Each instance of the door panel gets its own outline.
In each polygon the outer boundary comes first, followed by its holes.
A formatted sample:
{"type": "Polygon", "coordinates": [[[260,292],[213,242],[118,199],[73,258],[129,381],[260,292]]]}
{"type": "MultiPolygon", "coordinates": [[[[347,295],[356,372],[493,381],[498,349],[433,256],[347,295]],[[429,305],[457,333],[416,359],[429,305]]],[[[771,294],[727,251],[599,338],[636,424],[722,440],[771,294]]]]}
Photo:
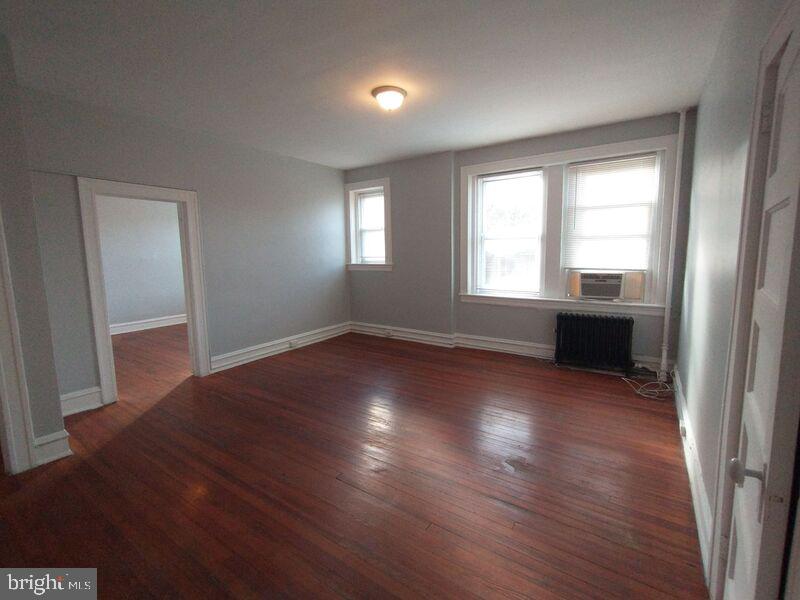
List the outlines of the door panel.
{"type": "Polygon", "coordinates": [[[782,48],[768,62],[778,61],[774,107],[762,107],[762,113],[772,114],[769,164],[762,202],[758,265],[753,294],[745,389],[743,399],[739,450],[729,469],[735,482],[725,598],[740,600],[777,598],[779,588],[793,464],[784,457],[794,455],[800,406],[800,394],[782,386],[782,375],[786,368],[784,357],[789,338],[784,331],[791,269],[798,266],[798,251],[796,247],[798,192],[800,185],[800,67],[798,63],[798,35],[791,35],[794,29],[799,35],[797,3],[795,9],[787,13],[790,24],[776,30],[785,40],[771,40],[767,47],[782,48]]]}

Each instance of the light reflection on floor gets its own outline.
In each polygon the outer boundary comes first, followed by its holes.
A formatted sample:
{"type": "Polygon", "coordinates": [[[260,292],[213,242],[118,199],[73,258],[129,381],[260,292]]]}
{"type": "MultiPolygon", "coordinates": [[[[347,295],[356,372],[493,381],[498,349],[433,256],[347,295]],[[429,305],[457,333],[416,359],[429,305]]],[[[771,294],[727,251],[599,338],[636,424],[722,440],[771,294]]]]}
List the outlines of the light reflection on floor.
{"type": "Polygon", "coordinates": [[[368,409],[369,416],[368,419],[368,432],[375,433],[389,431],[393,429],[393,414],[391,400],[379,397],[374,397],[370,402],[368,409]]]}

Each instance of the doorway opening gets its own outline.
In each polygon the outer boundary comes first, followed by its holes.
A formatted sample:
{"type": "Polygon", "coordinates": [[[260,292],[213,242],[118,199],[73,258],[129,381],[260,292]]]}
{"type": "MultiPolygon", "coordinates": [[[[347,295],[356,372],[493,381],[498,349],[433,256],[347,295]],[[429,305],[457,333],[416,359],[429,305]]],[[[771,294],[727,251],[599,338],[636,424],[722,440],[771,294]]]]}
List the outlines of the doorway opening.
{"type": "Polygon", "coordinates": [[[146,385],[178,383],[190,375],[204,376],[210,372],[197,200],[195,192],[92,179],[78,178],[93,323],[103,405],[118,400],[118,376],[125,386],[136,384],[139,392],[146,392],[146,385]]]}
{"type": "Polygon", "coordinates": [[[186,310],[177,203],[125,198],[98,195],[95,202],[108,314],[117,384],[121,397],[137,401],[155,396],[167,385],[178,383],[191,375],[186,318],[186,310]]]}

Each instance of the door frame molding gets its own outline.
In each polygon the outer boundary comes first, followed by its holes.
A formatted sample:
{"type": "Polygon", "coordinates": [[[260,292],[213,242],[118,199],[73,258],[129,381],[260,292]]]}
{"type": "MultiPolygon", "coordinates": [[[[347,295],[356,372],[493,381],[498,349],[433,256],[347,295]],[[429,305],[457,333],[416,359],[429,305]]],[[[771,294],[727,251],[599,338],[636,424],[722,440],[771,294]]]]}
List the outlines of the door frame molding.
{"type": "Polygon", "coordinates": [[[3,219],[0,213],[0,446],[2,450],[4,470],[14,475],[32,468],[37,465],[35,442],[28,390],[21,343],[21,338],[14,294],[3,219]]]}
{"type": "Polygon", "coordinates": [[[102,262],[97,211],[97,196],[109,196],[134,200],[146,200],[177,203],[180,235],[185,297],[192,371],[197,377],[210,374],[210,356],[208,343],[206,302],[202,263],[199,210],[197,194],[193,191],[78,177],[81,214],[90,296],[90,301],[103,405],[117,401],[117,388],[106,293],[102,262]]]}
{"type": "MultiPolygon", "coordinates": [[[[738,253],[735,298],[725,383],[723,411],[719,440],[719,458],[716,477],[717,482],[712,533],[712,542],[708,585],[711,599],[723,599],[727,577],[727,563],[734,490],[734,485],[727,474],[727,460],[738,453],[750,336],[750,324],[753,306],[753,294],[757,273],[761,227],[761,214],[769,156],[770,137],[761,133],[761,120],[764,107],[767,70],[787,39],[792,27],[793,15],[800,7],[800,0],[790,0],[772,27],[759,55],[759,71],[755,105],[752,113],[738,253]]],[[[787,460],[794,463],[794,452],[787,460]]]]}

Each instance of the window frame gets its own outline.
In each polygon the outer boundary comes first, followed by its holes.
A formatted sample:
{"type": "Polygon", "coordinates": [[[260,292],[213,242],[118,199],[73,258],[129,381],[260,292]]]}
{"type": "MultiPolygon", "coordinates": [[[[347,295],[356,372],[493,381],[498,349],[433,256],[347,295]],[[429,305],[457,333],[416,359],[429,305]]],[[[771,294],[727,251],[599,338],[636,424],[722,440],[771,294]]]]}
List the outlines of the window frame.
{"type": "Polygon", "coordinates": [[[472,245],[471,250],[472,254],[471,261],[473,268],[472,274],[475,293],[484,296],[520,298],[535,298],[540,296],[544,277],[545,258],[544,260],[546,217],[546,195],[547,186],[546,175],[543,169],[533,168],[531,169],[518,169],[493,173],[483,173],[475,177],[476,189],[475,193],[473,227],[472,237],[476,241],[472,245]],[[542,229],[538,240],[540,253],[539,278],[539,292],[529,292],[493,291],[478,287],[480,280],[479,267],[481,263],[480,255],[481,251],[481,237],[480,233],[481,219],[478,214],[483,206],[481,181],[487,178],[529,172],[541,172],[543,190],[542,207],[542,229]]]}
{"type": "Polygon", "coordinates": [[[485,163],[461,166],[460,183],[460,270],[459,295],[462,302],[561,309],[591,306],[598,311],[656,315],[663,315],[668,275],[677,147],[677,133],[664,136],[647,138],[485,163]],[[566,199],[568,168],[570,164],[654,153],[659,154],[659,196],[654,219],[644,302],[625,302],[567,298],[567,269],[562,267],[562,236],[567,203],[566,199]],[[543,273],[538,296],[505,296],[477,292],[475,276],[476,204],[477,183],[481,176],[506,172],[542,169],[545,187],[542,265],[543,273]]]}
{"type": "MultiPolygon", "coordinates": [[[[657,204],[650,217],[650,238],[648,246],[648,265],[646,271],[644,301],[651,299],[656,292],[659,278],[660,226],[663,212],[665,180],[665,151],[660,149],[651,151],[569,162],[564,165],[564,178],[562,200],[562,215],[560,265],[563,278],[562,283],[566,291],[568,272],[572,270],[589,271],[605,271],[603,269],[565,267],[565,258],[566,246],[564,241],[569,209],[569,168],[576,165],[597,163],[654,154],[659,177],[657,204]]],[[[608,268],[607,271],[640,271],[643,269],[622,269],[608,268]]]]}
{"type": "Polygon", "coordinates": [[[378,271],[391,271],[393,267],[391,235],[391,195],[389,178],[370,180],[345,184],[346,222],[347,220],[346,253],[347,262],[345,267],[349,270],[378,271]],[[385,258],[383,262],[364,262],[360,255],[359,224],[359,208],[358,201],[360,194],[380,191],[383,193],[385,258]]]}

